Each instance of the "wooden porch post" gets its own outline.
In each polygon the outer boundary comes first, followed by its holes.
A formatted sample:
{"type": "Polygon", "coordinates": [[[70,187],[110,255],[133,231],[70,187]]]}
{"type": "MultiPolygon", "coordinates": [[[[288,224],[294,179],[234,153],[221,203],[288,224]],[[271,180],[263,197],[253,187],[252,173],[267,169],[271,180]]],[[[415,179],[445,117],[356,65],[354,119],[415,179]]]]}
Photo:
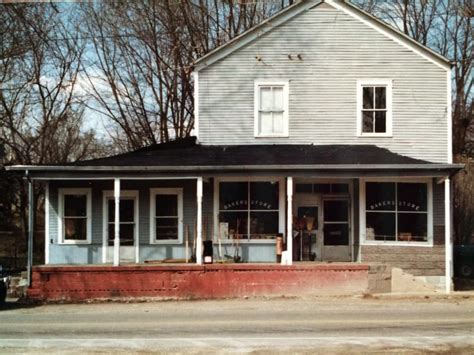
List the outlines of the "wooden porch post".
{"type": "Polygon", "coordinates": [[[114,251],[113,266],[119,266],[120,260],[120,179],[116,178],[114,181],[114,190],[115,208],[114,231],[114,251]]]}
{"type": "Polygon", "coordinates": [[[202,208],[203,186],[203,181],[202,177],[198,177],[197,180],[197,222],[196,235],[196,263],[201,266],[202,263],[202,208]]]}
{"type": "Polygon", "coordinates": [[[287,177],[287,238],[286,238],[288,258],[287,261],[288,265],[292,265],[293,261],[293,226],[292,228],[293,222],[292,206],[293,190],[293,177],[287,177]]]}
{"type": "Polygon", "coordinates": [[[44,215],[45,223],[44,221],[45,229],[45,252],[45,263],[46,265],[50,263],[50,243],[49,222],[49,216],[50,200],[49,185],[49,181],[47,181],[46,183],[45,190],[44,210],[45,209],[44,215]]]}
{"type": "Polygon", "coordinates": [[[32,273],[33,255],[33,244],[34,222],[34,217],[35,213],[34,204],[34,190],[33,181],[30,179],[28,179],[28,240],[27,263],[27,282],[28,286],[31,286],[32,273]]]}
{"type": "Polygon", "coordinates": [[[452,290],[452,282],[453,260],[452,242],[451,223],[451,203],[450,184],[450,180],[448,177],[445,181],[445,290],[448,295],[452,290]]]}

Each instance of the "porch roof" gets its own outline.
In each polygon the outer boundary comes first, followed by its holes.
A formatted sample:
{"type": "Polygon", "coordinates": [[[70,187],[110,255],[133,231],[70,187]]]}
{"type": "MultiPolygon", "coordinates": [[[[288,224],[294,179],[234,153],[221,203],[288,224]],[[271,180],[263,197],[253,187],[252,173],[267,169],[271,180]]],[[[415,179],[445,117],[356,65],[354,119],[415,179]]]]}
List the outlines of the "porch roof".
{"type": "Polygon", "coordinates": [[[171,142],[153,145],[130,152],[97,159],[79,161],[59,165],[19,165],[6,167],[8,170],[29,172],[44,175],[51,173],[85,173],[89,172],[109,173],[113,172],[144,173],[186,173],[256,171],[352,171],[356,170],[385,171],[401,171],[405,170],[416,171],[423,171],[425,175],[430,172],[436,176],[449,175],[461,169],[464,165],[456,164],[434,163],[397,154],[387,149],[372,145],[339,145],[287,144],[271,145],[265,144],[243,145],[204,145],[198,144],[195,136],[171,142]]]}

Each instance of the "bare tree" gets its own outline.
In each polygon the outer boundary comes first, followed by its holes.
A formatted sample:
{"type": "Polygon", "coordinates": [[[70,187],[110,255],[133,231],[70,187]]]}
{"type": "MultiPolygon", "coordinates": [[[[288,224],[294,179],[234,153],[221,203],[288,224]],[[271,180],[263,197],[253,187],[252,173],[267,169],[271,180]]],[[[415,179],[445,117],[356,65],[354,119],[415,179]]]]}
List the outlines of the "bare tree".
{"type": "Polygon", "coordinates": [[[77,92],[76,87],[84,45],[77,32],[67,27],[73,27],[71,23],[65,23],[56,7],[47,4],[33,5],[28,6],[16,5],[3,5],[3,14],[9,17],[6,22],[15,24],[15,28],[24,34],[20,42],[12,41],[13,55],[4,51],[5,61],[9,63],[0,74],[2,78],[2,87],[0,93],[0,138],[5,146],[9,160],[19,164],[31,164],[52,163],[84,158],[88,153],[89,143],[81,140],[89,139],[93,136],[81,132],[83,113],[83,102],[77,92]],[[15,52],[16,47],[22,48],[22,53],[15,52]]]}
{"type": "MultiPolygon", "coordinates": [[[[4,164],[41,164],[62,163],[73,160],[86,158],[100,152],[94,133],[82,131],[84,105],[76,89],[80,68],[80,64],[85,45],[75,28],[74,19],[61,12],[61,7],[55,4],[2,4],[0,10],[2,33],[2,39],[0,49],[0,144],[5,151],[4,164]]],[[[4,212],[9,210],[19,214],[14,218],[18,223],[18,227],[25,232],[27,223],[27,191],[20,178],[13,179],[10,175],[8,180],[2,179],[1,189],[14,191],[14,195],[2,193],[0,197],[4,212]]],[[[39,185],[35,192],[36,213],[42,208],[42,189],[39,185]]]]}
{"type": "Polygon", "coordinates": [[[84,21],[87,25],[86,33],[91,35],[94,54],[86,64],[86,71],[94,101],[90,107],[109,118],[114,124],[112,135],[115,141],[125,149],[133,149],[190,135],[194,126],[193,107],[193,84],[191,79],[192,65],[196,59],[251,27],[280,9],[281,5],[270,2],[244,2],[210,0],[178,1],[160,0],[90,3],[83,5],[84,21]]]}

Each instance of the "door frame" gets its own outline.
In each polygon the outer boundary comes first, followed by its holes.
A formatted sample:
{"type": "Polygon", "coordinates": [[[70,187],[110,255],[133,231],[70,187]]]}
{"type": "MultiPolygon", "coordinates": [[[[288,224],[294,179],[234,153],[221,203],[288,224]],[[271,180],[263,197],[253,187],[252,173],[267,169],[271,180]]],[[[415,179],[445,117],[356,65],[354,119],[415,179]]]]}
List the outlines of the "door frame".
{"type": "MultiPolygon", "coordinates": [[[[349,202],[349,240],[350,262],[355,262],[355,249],[354,245],[355,237],[354,232],[355,228],[355,210],[354,210],[356,202],[354,199],[354,188],[356,185],[357,179],[349,178],[342,179],[334,178],[325,178],[321,179],[315,178],[303,178],[295,180],[294,184],[302,183],[315,184],[348,184],[348,193],[341,194],[331,193],[298,193],[294,190],[293,199],[293,214],[296,214],[295,201],[299,195],[318,196],[320,199],[320,210],[319,212],[321,220],[321,228],[320,232],[323,233],[322,226],[324,225],[323,204],[323,199],[347,199],[349,202]]],[[[322,248],[324,247],[324,236],[322,236],[323,243],[322,248]]],[[[322,254],[322,258],[324,258],[323,250],[321,250],[322,254]]]]}
{"type": "MultiPolygon", "coordinates": [[[[128,248],[134,248],[135,256],[135,262],[139,263],[139,190],[120,190],[120,199],[132,199],[134,202],[134,220],[135,224],[134,235],[134,246],[128,248]]],[[[107,263],[108,249],[114,247],[109,247],[108,242],[108,201],[110,198],[114,198],[114,190],[103,190],[103,198],[102,229],[102,245],[103,251],[102,255],[103,263],[107,263]]],[[[122,245],[121,248],[125,248],[122,245]]]]}

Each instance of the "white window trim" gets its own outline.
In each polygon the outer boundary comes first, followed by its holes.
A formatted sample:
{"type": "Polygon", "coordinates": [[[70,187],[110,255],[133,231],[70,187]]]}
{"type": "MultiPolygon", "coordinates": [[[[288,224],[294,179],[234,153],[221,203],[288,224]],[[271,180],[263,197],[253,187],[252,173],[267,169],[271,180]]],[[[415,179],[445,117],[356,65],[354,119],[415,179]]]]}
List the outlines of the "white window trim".
{"type": "MultiPolygon", "coordinates": [[[[107,200],[112,198],[114,198],[114,190],[104,190],[103,193],[103,203],[102,224],[103,228],[102,232],[103,240],[102,238],[103,248],[103,263],[107,263],[107,249],[114,247],[108,245],[108,207],[107,200]]],[[[134,246],[136,249],[136,255],[135,257],[138,263],[139,247],[139,194],[138,190],[120,190],[120,199],[125,198],[133,198],[134,202],[134,221],[135,225],[134,238],[134,246]]]]}
{"type": "MultiPolygon", "coordinates": [[[[279,185],[279,204],[278,208],[279,224],[279,233],[285,234],[286,219],[285,218],[286,194],[285,190],[286,184],[285,178],[265,177],[216,177],[214,180],[214,198],[213,202],[214,222],[214,241],[218,242],[219,228],[219,205],[220,197],[219,182],[235,182],[278,181],[279,185]]],[[[239,239],[239,244],[275,244],[277,239],[271,240],[246,239],[239,239]]],[[[234,239],[221,239],[221,244],[229,244],[234,243],[234,239]]]]}
{"type": "Polygon", "coordinates": [[[433,247],[433,227],[434,223],[433,216],[433,181],[429,179],[401,178],[369,178],[365,179],[360,179],[359,186],[359,236],[361,245],[395,246],[412,246],[433,247]],[[387,241],[389,242],[381,241],[372,241],[366,240],[366,182],[381,182],[402,183],[406,182],[417,183],[426,183],[428,192],[427,201],[428,222],[427,231],[427,242],[407,242],[387,241]]]}
{"type": "Polygon", "coordinates": [[[150,191],[150,244],[183,244],[183,188],[151,188],[150,191]],[[178,196],[178,240],[156,240],[156,221],[155,216],[156,212],[155,197],[160,194],[163,195],[174,194],[178,196]]]}
{"type": "Polygon", "coordinates": [[[359,137],[392,137],[392,114],[393,92],[392,87],[393,79],[362,79],[357,81],[357,131],[356,135],[359,137]],[[386,132],[382,133],[362,133],[362,114],[363,96],[363,92],[362,88],[365,86],[376,86],[378,85],[382,85],[386,87],[386,132]]]}
{"type": "Polygon", "coordinates": [[[256,80],[254,84],[254,136],[257,138],[285,138],[289,137],[289,80],[256,80]],[[259,120],[260,86],[274,86],[283,86],[283,96],[284,100],[283,105],[284,113],[283,111],[284,131],[282,134],[259,134],[259,120]]]}
{"type": "Polygon", "coordinates": [[[91,188],[59,188],[58,191],[58,244],[65,245],[87,244],[91,244],[92,240],[92,207],[91,188]],[[83,241],[79,240],[64,240],[64,225],[63,221],[64,215],[64,196],[72,194],[81,194],[86,195],[87,201],[87,239],[83,241]]]}

